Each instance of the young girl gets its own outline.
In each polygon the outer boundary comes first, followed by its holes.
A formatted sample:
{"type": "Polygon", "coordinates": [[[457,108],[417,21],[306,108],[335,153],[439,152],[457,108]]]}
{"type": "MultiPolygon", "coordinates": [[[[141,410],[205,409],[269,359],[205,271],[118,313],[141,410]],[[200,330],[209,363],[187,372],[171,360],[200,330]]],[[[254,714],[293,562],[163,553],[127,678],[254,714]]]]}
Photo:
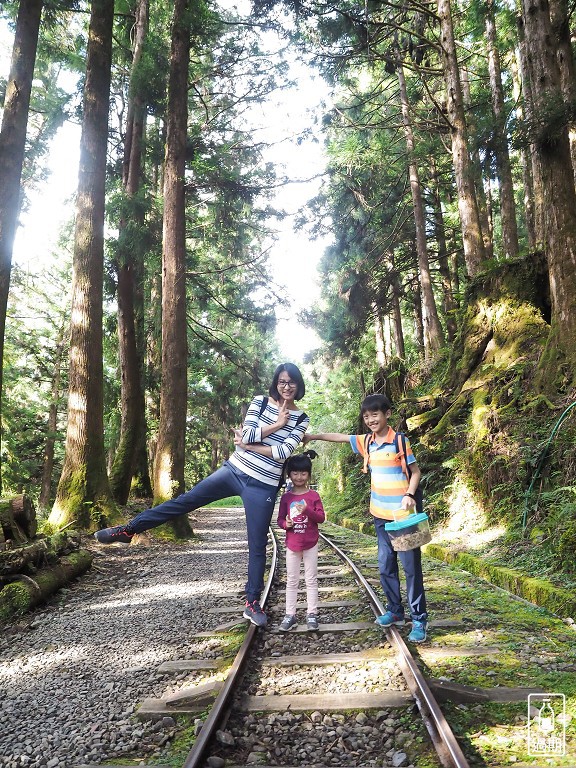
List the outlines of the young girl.
{"type": "Polygon", "coordinates": [[[286,567],[287,573],[286,596],[286,615],[280,626],[280,631],[289,631],[297,626],[296,611],[297,595],[301,560],[304,564],[307,601],[307,627],[311,632],[318,629],[317,611],[318,607],[317,563],[318,559],[318,524],[326,519],[321,499],[317,492],[309,489],[312,468],[311,459],[318,455],[313,451],[309,451],[303,454],[292,455],[286,463],[286,474],[292,484],[291,490],[284,493],[280,501],[278,520],[278,525],[286,531],[286,567]]]}

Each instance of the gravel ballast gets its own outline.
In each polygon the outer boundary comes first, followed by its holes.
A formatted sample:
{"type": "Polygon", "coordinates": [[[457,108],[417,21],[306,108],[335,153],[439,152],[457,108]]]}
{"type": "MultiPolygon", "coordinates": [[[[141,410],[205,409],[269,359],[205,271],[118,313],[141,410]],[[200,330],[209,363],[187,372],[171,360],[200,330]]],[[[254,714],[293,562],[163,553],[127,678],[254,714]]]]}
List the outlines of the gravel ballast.
{"type": "Polygon", "coordinates": [[[93,567],[81,580],[58,593],[49,604],[2,628],[0,643],[0,766],[7,768],[61,768],[116,760],[157,758],[175,733],[175,722],[169,717],[154,723],[140,723],[133,715],[145,697],[160,697],[174,682],[174,678],[156,671],[163,661],[210,655],[210,639],[194,639],[194,632],[208,630],[220,624],[223,618],[205,611],[214,605],[215,598],[230,593],[229,603],[237,602],[239,616],[244,608],[240,594],[246,578],[247,544],[243,510],[233,509],[196,510],[192,523],[197,538],[184,544],[157,543],[100,545],[88,536],[82,544],[95,552],[93,567]]]}

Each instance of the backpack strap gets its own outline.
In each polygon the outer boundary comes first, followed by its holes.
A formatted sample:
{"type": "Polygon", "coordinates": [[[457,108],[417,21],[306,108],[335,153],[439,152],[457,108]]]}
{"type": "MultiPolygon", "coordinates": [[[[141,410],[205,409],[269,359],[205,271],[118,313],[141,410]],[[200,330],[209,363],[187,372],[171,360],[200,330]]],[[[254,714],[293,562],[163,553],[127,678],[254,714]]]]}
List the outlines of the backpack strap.
{"type": "MultiPolygon", "coordinates": [[[[412,471],[409,464],[406,461],[406,436],[402,433],[396,433],[395,442],[395,446],[399,449],[398,454],[402,464],[402,468],[404,473],[409,480],[412,475],[412,471]],[[402,444],[400,448],[399,442],[402,444]]],[[[423,493],[420,483],[414,493],[415,507],[417,512],[424,512],[423,493]]]]}
{"type": "MultiPolygon", "coordinates": [[[[403,432],[395,432],[394,443],[397,456],[400,460],[403,472],[408,479],[410,479],[412,473],[406,461],[406,438],[403,432]]],[[[364,458],[363,473],[367,473],[369,464],[369,445],[372,438],[372,433],[369,433],[364,436],[364,458]]]]}
{"type": "Polygon", "coordinates": [[[372,437],[372,433],[369,433],[364,436],[364,462],[362,470],[363,473],[368,473],[369,459],[370,458],[369,451],[369,447],[372,437]]]}
{"type": "Polygon", "coordinates": [[[406,460],[406,437],[404,433],[400,432],[395,432],[394,443],[397,452],[397,456],[400,460],[403,472],[409,481],[412,473],[406,460]]]}
{"type": "Polygon", "coordinates": [[[266,409],[268,404],[268,398],[267,396],[263,396],[261,405],[259,413],[259,418],[260,418],[266,409]]]}
{"type": "MultiPolygon", "coordinates": [[[[396,451],[397,458],[400,459],[403,474],[410,480],[412,473],[410,466],[406,460],[406,437],[404,433],[396,432],[394,439],[394,444],[396,451]]],[[[369,464],[369,445],[373,435],[370,433],[364,436],[364,463],[363,472],[367,473],[369,464]]],[[[417,512],[423,512],[423,494],[420,484],[414,494],[415,504],[417,512]]]]}

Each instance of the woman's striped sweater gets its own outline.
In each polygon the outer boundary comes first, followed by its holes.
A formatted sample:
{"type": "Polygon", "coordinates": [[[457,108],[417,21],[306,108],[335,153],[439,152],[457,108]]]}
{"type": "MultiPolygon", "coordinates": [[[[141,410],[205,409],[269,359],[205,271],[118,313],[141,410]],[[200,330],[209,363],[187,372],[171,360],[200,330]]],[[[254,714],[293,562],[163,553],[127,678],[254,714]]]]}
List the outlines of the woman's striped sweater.
{"type": "Polygon", "coordinates": [[[266,457],[257,453],[237,448],[230,458],[229,462],[248,475],[268,485],[277,487],[280,479],[284,462],[295,450],[300,443],[309,425],[309,417],[304,418],[298,425],[298,418],[303,412],[299,410],[289,410],[290,416],[288,422],[284,427],[262,439],[262,428],[275,423],[277,419],[279,408],[270,398],[266,407],[260,416],[264,396],[257,396],[252,401],[248,409],[242,431],[243,442],[247,444],[254,444],[258,443],[271,446],[273,458],[266,457]]]}

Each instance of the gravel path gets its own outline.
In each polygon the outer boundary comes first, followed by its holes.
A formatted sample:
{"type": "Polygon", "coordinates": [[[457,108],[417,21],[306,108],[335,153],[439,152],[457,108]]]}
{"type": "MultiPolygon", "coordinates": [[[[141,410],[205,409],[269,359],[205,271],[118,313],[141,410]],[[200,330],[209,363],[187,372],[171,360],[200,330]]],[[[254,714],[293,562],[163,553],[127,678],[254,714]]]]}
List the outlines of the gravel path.
{"type": "MultiPolygon", "coordinates": [[[[214,596],[241,591],[246,577],[247,545],[243,511],[215,509],[195,511],[193,525],[198,538],[184,545],[153,543],[103,546],[87,538],[85,545],[95,553],[93,568],[75,584],[59,592],[50,603],[3,629],[0,641],[0,766],[8,768],[65,768],[109,760],[157,758],[175,731],[172,717],[156,723],[140,723],[132,716],[144,698],[162,695],[174,679],[155,671],[163,661],[210,654],[210,640],[194,642],[193,631],[210,629],[223,621],[221,616],[207,614],[204,609],[212,605],[214,596]]],[[[241,597],[237,597],[239,614],[244,606],[241,597]]]]}

